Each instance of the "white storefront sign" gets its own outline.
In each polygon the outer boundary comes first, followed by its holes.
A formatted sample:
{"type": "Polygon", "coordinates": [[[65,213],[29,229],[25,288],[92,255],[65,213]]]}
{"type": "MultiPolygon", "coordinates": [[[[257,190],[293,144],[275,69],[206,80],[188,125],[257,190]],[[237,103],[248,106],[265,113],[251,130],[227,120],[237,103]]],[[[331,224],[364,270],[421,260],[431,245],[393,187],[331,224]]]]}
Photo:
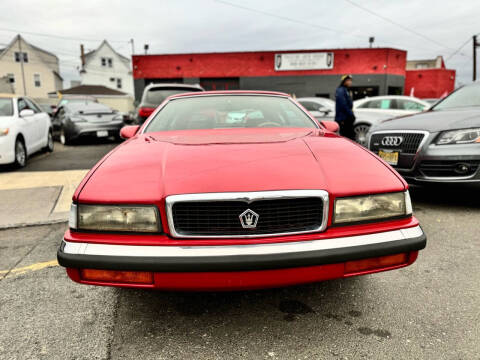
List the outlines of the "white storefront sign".
{"type": "Polygon", "coordinates": [[[330,52],[317,52],[315,53],[293,53],[275,54],[275,70],[278,71],[307,70],[313,70],[332,69],[333,67],[334,54],[330,52]]]}

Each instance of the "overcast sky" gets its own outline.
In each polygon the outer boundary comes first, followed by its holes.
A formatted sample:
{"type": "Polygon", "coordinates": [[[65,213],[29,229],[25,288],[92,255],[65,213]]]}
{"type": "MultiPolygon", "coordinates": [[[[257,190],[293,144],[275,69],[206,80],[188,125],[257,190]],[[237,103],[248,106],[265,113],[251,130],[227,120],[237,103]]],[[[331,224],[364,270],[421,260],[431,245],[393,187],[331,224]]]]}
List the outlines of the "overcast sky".
{"type": "Polygon", "coordinates": [[[20,33],[31,43],[54,53],[60,58],[62,75],[68,87],[70,79],[78,79],[79,51],[80,42],[86,45],[87,50],[96,48],[102,39],[108,39],[116,50],[127,56],[132,55],[129,39],[134,38],[136,53],[142,53],[145,42],[150,45],[149,53],[204,52],[339,48],[368,46],[368,36],[375,36],[375,46],[400,48],[408,51],[408,59],[433,58],[438,55],[445,56],[447,68],[457,69],[457,83],[469,83],[472,78],[472,35],[480,32],[480,0],[445,1],[393,0],[386,1],[370,0],[262,0],[156,0],[151,1],[45,0],[0,0],[0,47],[9,43],[15,34],[20,33]],[[43,36],[39,34],[49,34],[72,39],[65,39],[43,36]],[[451,56],[459,47],[469,41],[457,54],[451,56]],[[374,15],[368,11],[372,11],[385,19],[374,15]]]}

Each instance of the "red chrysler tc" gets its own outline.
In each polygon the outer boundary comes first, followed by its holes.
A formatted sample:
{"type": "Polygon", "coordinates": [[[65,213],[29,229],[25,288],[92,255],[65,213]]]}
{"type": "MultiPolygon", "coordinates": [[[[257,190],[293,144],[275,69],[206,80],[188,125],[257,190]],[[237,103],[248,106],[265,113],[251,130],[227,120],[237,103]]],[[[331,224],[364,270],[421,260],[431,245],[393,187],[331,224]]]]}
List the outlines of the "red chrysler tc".
{"type": "Polygon", "coordinates": [[[412,210],[407,184],[392,168],[368,150],[336,134],[337,123],[325,122],[320,124],[287,94],[268,92],[238,91],[181,94],[168,98],[149,118],[142,127],[129,126],[122,129],[122,136],[129,139],[110,152],[87,174],[74,194],[69,224],[58,252],[58,260],[72,280],[84,284],[174,290],[233,290],[283,286],[365,274],[400,268],[412,264],[426,244],[426,238],[412,210]]]}

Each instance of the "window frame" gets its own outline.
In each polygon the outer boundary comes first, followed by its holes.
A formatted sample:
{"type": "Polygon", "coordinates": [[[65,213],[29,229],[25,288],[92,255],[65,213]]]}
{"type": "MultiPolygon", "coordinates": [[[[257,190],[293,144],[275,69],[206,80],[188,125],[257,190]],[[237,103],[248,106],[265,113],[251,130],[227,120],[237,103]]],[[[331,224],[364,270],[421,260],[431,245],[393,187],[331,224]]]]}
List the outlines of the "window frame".
{"type": "Polygon", "coordinates": [[[36,88],[40,88],[41,86],[41,75],[38,73],[34,73],[33,76],[34,81],[34,85],[36,88]],[[38,76],[38,81],[37,79],[38,76]]]}

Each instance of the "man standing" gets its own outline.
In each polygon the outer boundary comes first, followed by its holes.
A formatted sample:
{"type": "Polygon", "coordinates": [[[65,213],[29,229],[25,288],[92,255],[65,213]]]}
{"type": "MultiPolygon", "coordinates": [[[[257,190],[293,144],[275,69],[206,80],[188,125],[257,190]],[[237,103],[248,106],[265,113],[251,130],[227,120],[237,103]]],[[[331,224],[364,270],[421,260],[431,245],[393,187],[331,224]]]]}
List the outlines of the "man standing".
{"type": "Polygon", "coordinates": [[[340,86],[336,90],[336,106],[335,121],[339,124],[340,128],[340,135],[344,136],[353,140],[355,139],[355,135],[353,130],[353,126],[355,119],[355,117],[352,110],[353,106],[353,102],[348,89],[352,86],[352,75],[342,75],[340,86]]]}

